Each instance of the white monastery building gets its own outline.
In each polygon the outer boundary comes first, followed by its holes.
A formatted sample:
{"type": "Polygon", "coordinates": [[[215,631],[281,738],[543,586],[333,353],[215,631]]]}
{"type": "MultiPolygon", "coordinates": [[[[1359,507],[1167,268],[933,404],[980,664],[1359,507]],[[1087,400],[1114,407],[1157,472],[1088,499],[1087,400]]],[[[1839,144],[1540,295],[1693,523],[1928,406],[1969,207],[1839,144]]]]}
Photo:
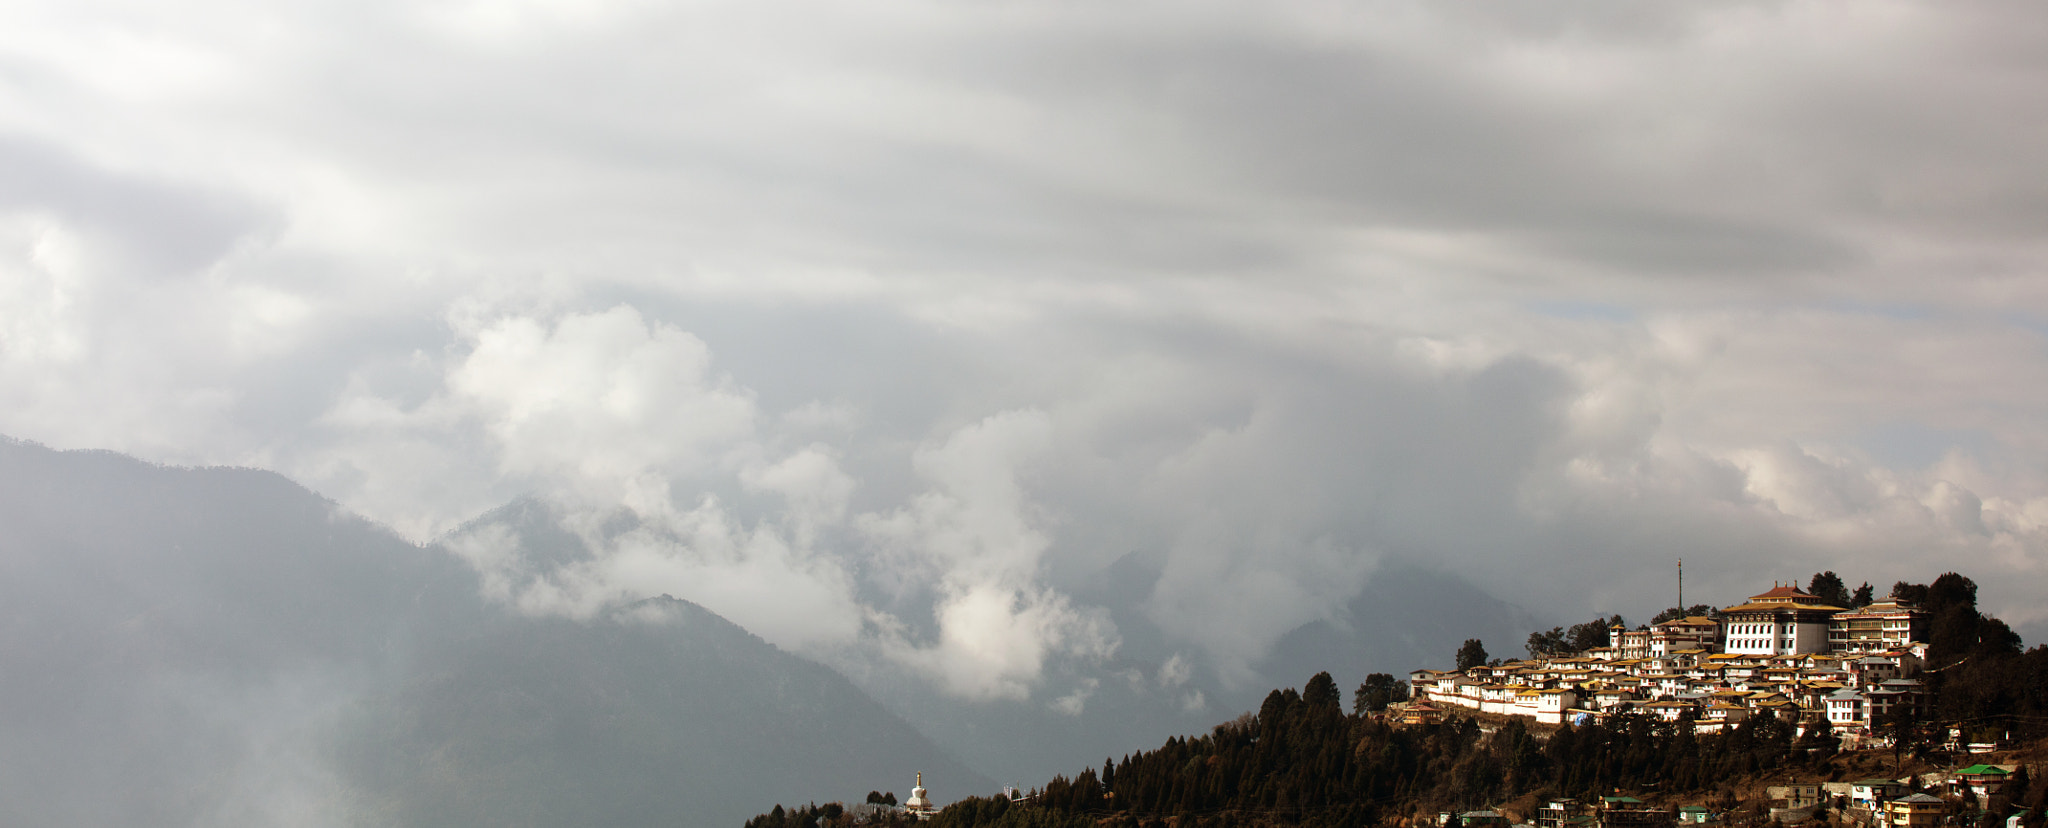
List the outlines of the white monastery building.
{"type": "Polygon", "coordinates": [[[1792,586],[1778,586],[1767,592],[1751,597],[1749,602],[1724,609],[1720,620],[1725,631],[1724,653],[1740,655],[1792,655],[1829,652],[1831,619],[1846,608],[1829,605],[1819,598],[1792,586]]]}

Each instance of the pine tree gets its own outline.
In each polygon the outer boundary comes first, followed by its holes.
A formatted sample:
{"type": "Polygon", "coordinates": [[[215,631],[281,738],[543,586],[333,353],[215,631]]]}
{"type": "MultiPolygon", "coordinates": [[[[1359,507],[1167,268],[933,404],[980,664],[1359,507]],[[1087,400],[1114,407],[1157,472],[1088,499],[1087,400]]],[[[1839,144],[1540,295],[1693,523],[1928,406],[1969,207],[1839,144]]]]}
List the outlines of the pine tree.
{"type": "Polygon", "coordinates": [[[1807,592],[1819,598],[1825,603],[1840,607],[1848,607],[1851,603],[1851,597],[1844,583],[1836,573],[1830,570],[1815,574],[1810,581],[1807,592]]]}
{"type": "Polygon", "coordinates": [[[1456,669],[1461,671],[1486,664],[1488,660],[1488,653],[1479,639],[1467,639],[1457,651],[1455,659],[1456,669]]]}

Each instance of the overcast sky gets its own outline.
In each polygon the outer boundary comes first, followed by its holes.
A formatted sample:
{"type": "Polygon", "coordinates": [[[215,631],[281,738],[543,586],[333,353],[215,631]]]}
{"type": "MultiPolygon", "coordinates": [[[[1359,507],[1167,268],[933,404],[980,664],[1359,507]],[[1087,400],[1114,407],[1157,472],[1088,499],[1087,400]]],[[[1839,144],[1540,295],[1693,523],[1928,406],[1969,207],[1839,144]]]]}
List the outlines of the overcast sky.
{"type": "Polygon", "coordinates": [[[1106,615],[1070,596],[1119,554],[1138,550],[1167,562],[1147,613],[1226,677],[1289,628],[1331,611],[1391,555],[1436,562],[1547,618],[1613,610],[1638,621],[1672,603],[1674,559],[1688,560],[1688,598],[1724,604],[1825,568],[1880,587],[1960,569],[2036,644],[2048,622],[2048,141],[2048,8],[2022,3],[865,3],[438,0],[324,2],[12,0],[0,28],[0,433],[62,447],[115,449],[160,462],[270,467],[422,542],[523,493],[546,498],[586,525],[625,505],[650,521],[571,571],[525,577],[483,536],[458,545],[503,599],[539,613],[586,614],[607,601],[666,591],[707,605],[781,645],[813,652],[855,640],[896,653],[960,697],[1056,699],[1039,674],[1050,658],[1105,658],[1120,642],[1106,615]]]}

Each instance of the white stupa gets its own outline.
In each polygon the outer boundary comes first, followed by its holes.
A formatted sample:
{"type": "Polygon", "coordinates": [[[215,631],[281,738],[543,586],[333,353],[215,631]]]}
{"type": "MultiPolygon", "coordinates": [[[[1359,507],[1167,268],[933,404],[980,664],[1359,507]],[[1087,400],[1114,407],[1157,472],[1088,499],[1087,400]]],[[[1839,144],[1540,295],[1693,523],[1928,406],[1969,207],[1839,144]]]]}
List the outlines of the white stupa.
{"type": "Polygon", "coordinates": [[[921,820],[929,819],[938,812],[938,808],[934,807],[927,797],[927,790],[922,784],[922,775],[921,771],[916,774],[916,783],[903,806],[905,812],[915,816],[921,820]]]}

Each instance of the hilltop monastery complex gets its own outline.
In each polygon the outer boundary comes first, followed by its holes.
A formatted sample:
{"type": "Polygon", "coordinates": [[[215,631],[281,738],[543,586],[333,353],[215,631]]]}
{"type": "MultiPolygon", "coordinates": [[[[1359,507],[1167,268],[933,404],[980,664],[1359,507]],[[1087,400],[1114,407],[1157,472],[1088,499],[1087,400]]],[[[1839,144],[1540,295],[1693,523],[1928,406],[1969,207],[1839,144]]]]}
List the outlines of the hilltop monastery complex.
{"type": "Polygon", "coordinates": [[[1694,616],[1630,630],[1617,625],[1609,629],[1610,645],[1570,656],[1476,666],[1463,671],[1416,670],[1409,677],[1415,699],[1398,714],[1409,721],[1431,721],[1452,705],[1497,714],[1525,716],[1549,724],[1595,721],[1613,713],[1634,712],[1673,721],[1691,717],[1703,733],[1730,725],[1767,710],[1786,722],[1826,722],[1848,741],[1867,736],[1897,711],[1922,712],[1927,698],[1918,676],[1927,656],[1925,611],[1893,598],[1853,610],[1834,606],[1793,586],[1777,586],[1711,618],[1694,616]]]}

